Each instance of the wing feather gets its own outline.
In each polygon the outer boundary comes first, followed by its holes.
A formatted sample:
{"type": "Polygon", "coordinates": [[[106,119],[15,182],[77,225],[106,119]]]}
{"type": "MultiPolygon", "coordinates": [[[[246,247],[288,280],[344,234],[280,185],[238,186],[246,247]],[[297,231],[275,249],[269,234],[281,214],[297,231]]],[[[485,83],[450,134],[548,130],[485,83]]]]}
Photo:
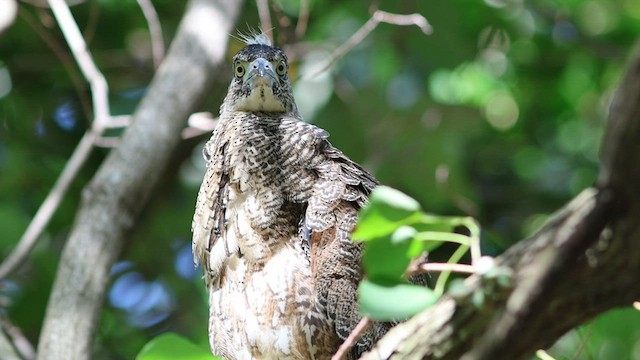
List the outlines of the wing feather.
{"type": "Polygon", "coordinates": [[[204,157],[207,162],[207,169],[196,200],[196,208],[192,223],[192,246],[194,257],[194,263],[203,265],[207,284],[214,284],[227,257],[219,254],[227,255],[232,251],[224,241],[218,242],[219,238],[224,238],[226,227],[224,223],[229,190],[229,177],[225,169],[225,154],[226,144],[217,145],[217,132],[214,132],[212,138],[205,146],[203,150],[204,157]],[[213,247],[225,246],[225,251],[216,251],[211,258],[213,247]]]}
{"type": "MultiPolygon", "coordinates": [[[[324,140],[320,154],[325,160],[314,169],[318,176],[306,210],[304,223],[310,234],[310,252],[312,271],[314,277],[319,310],[324,313],[338,338],[344,340],[362,318],[357,303],[357,287],[363,276],[361,266],[361,258],[364,244],[351,241],[351,234],[357,224],[357,212],[365,204],[369,194],[378,183],[376,179],[364,169],[324,140]]],[[[382,328],[387,325],[380,323],[365,331],[349,358],[355,358],[367,349],[378,338],[382,328]]]]}

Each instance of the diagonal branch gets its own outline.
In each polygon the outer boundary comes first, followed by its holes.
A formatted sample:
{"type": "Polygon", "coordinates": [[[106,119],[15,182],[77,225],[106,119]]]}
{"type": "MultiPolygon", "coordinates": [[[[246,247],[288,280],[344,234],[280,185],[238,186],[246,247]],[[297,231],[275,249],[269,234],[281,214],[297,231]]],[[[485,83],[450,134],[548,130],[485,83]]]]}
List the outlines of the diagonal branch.
{"type": "Polygon", "coordinates": [[[87,131],[82,138],[64,168],[53,187],[39,208],[20,240],[18,244],[4,261],[0,265],[0,279],[7,277],[21,265],[35,245],[40,236],[50,221],[52,217],[79,171],[88,158],[95,142],[99,135],[92,131],[87,131]]]}
{"type": "Polygon", "coordinates": [[[12,324],[10,320],[6,314],[0,312],[0,355],[5,356],[11,359],[31,360],[35,358],[35,351],[32,345],[19,328],[12,324]]]}
{"type": "Polygon", "coordinates": [[[111,119],[109,108],[108,93],[108,85],[103,75],[97,68],[68,6],[64,0],[48,0],[51,8],[63,34],[84,76],[90,84],[92,95],[94,118],[91,127],[85,134],[77,146],[58,179],[38,210],[16,247],[0,266],[0,278],[6,277],[11,273],[23,262],[35,245],[38,239],[48,224],[82,166],[88,158],[95,142],[100,136],[111,119]]]}
{"type": "Polygon", "coordinates": [[[106,289],[110,279],[109,272],[118,257],[125,238],[132,230],[142,210],[180,141],[180,133],[188,118],[205,94],[223,61],[228,37],[243,2],[237,1],[191,0],[167,56],[159,68],[147,92],[135,112],[130,126],[125,130],[119,146],[111,151],[83,192],[82,200],[67,242],[63,251],[49,300],[38,346],[37,359],[89,359],[93,342],[106,289]]]}

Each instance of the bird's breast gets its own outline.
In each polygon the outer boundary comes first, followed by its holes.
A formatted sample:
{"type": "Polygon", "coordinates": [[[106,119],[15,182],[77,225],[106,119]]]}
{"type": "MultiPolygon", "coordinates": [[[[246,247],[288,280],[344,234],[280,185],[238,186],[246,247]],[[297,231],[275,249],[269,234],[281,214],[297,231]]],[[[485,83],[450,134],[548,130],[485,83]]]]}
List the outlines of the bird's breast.
{"type": "Polygon", "coordinates": [[[279,250],[258,270],[243,257],[235,256],[229,261],[221,287],[211,293],[211,298],[213,346],[216,351],[230,351],[219,355],[243,358],[237,354],[245,354],[249,358],[305,359],[314,357],[308,342],[308,330],[305,325],[309,316],[314,310],[315,301],[309,264],[299,246],[286,246],[279,250]]]}

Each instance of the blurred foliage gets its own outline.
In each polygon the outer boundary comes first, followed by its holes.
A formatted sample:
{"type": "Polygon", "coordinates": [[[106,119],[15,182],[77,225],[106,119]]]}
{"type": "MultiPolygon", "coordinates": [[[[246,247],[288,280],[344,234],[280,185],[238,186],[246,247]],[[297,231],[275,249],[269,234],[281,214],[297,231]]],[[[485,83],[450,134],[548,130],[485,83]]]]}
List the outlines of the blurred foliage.
{"type": "Polygon", "coordinates": [[[189,342],[181,336],[171,333],[165,333],[158,336],[145,345],[135,360],[172,360],[176,359],[189,360],[211,360],[220,358],[212,356],[209,349],[197,346],[189,342]]]}
{"type": "MultiPolygon", "coordinates": [[[[429,37],[416,28],[383,24],[327,72],[310,79],[301,78],[295,83],[296,98],[306,119],[330,131],[332,143],[373,172],[380,181],[413,196],[431,214],[473,216],[483,225],[482,252],[493,256],[537,229],[550,213],[596,179],[598,151],[610,98],[640,29],[640,3],[635,0],[472,0],[430,1],[377,1],[382,10],[403,14],[417,12],[427,17],[435,30],[429,37]]],[[[91,114],[89,92],[48,9],[35,0],[21,2],[15,21],[0,36],[0,258],[9,253],[54,182],[86,128],[91,114]]],[[[193,269],[190,256],[190,220],[203,170],[201,149],[205,136],[184,142],[113,271],[114,276],[97,335],[95,359],[132,359],[149,339],[169,330],[206,347],[207,302],[199,271],[193,269]]],[[[109,86],[112,114],[130,114],[144,94],[153,74],[146,20],[134,0],[77,1],[72,11],[109,86]]],[[[93,153],[29,260],[15,276],[0,283],[0,305],[32,342],[36,342],[59,255],[73,220],[82,189],[109,150],[101,148],[93,153]]],[[[299,1],[273,0],[276,38],[291,53],[294,76],[310,71],[369,19],[371,3],[364,1],[311,0],[307,32],[300,47],[294,44],[299,1]]],[[[637,311],[590,325],[594,344],[617,344],[640,358],[637,311]],[[616,341],[616,332],[603,330],[617,326],[636,336],[627,341],[616,341]]],[[[165,40],[173,38],[186,2],[155,0],[165,40]]],[[[202,105],[202,110],[217,112],[230,77],[222,79],[202,105]]],[[[258,25],[256,4],[249,1],[238,24],[258,25]]],[[[432,260],[446,260],[453,249],[444,245],[432,254],[432,260]]],[[[230,44],[229,58],[242,46],[236,40],[230,44]]],[[[577,342],[559,352],[571,358],[577,342]]],[[[587,358],[609,358],[594,349],[587,358]]]]}

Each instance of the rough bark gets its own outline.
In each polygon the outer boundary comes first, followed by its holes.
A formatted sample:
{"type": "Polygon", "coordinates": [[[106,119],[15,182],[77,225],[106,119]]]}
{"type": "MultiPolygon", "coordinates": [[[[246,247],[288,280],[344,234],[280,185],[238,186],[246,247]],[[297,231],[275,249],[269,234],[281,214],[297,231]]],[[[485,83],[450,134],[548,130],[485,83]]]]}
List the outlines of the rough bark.
{"type": "Polygon", "coordinates": [[[471,277],[465,282],[465,286],[405,323],[391,330],[363,359],[528,359],[537,349],[549,347],[568,330],[611,308],[628,305],[640,298],[640,166],[640,53],[636,53],[624,77],[611,107],[607,132],[603,142],[602,163],[596,187],[584,191],[562,209],[534,236],[517,244],[496,259],[496,267],[488,273],[471,277]]]}
{"type": "Polygon", "coordinates": [[[84,191],[71,233],[64,249],[47,308],[37,354],[37,359],[89,359],[106,288],[110,279],[109,271],[119,254],[123,243],[180,141],[181,130],[212,82],[223,59],[228,38],[243,1],[227,0],[192,0],[188,5],[180,26],[167,57],[159,68],[146,95],[134,113],[132,124],[124,133],[119,147],[111,152],[84,191]]]}

